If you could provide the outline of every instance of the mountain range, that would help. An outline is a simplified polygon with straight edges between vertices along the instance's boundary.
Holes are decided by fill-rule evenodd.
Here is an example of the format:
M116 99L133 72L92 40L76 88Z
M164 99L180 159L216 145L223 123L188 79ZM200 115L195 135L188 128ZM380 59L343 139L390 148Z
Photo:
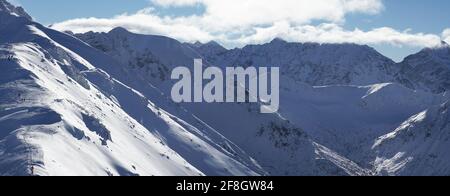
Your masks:
M449 146L450 130L448 113L450 82L450 46L445 43L435 48L427 48L397 64L367 45L343 44L292 43L279 39L261 45L252 45L229 50L215 42L203 43L184 43L162 36L136 34L119 27L105 33L90 32L82 34L55 31L36 22L20 7L16 7L4 0L0 0L0 136L0 175L236 175L240 176L263 175L450 175ZM177 66L192 66L194 58L202 58L207 66L280 66L280 110L273 114L259 114L259 103L174 103L169 96L174 81L170 80L171 70Z

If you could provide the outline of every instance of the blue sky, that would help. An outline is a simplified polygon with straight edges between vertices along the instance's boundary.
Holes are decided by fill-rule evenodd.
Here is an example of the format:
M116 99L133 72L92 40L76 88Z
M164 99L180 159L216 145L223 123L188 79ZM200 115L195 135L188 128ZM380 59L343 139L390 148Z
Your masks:
M20 5L26 9L28 13L34 17L38 21L46 25L75 18L92 17L97 17L101 18L106 17L110 17L125 13L134 13L149 6L155 6L151 1L147 0L81 0L73 1L51 0L10 0L12 3ZM195 13L200 13L204 10L200 6L197 6L185 8L165 8L156 6L162 14L175 15L187 15Z
M402 30L407 29L412 29L413 32L420 32L438 34L442 33L443 29L450 28L450 11L447 10L450 8L450 1L446 0L384 0L385 10L379 14L374 16L369 16L360 14L352 15L347 18L346 27L357 27L366 30L376 27L387 26ZM384 45L372 45L377 49L386 55L391 57L398 61L402 59L403 57L416 52L422 48L420 47L404 47L400 48L396 47L391 47Z
M450 8L450 0L366 0L366 4L349 5L346 9L321 8L320 4L309 7L304 6L298 8L298 12L294 9L278 16L276 11L282 12L287 8L276 4L281 1L267 1L268 11L274 11L271 16L278 20L272 20L262 12L255 11L241 12L232 4L204 2L200 0L84 0L71 1L51 0L14 0L13 3L22 5L37 21L46 25L58 23L57 28L79 32L90 30L99 31L106 31L114 26L123 26L139 33L158 34L170 36L183 41L193 41L197 39L202 41L217 40L229 48L242 46L251 43L264 43L276 36L291 41L311 41L326 42L353 42L371 45L385 55L399 61L404 57L434 43L438 39L447 39L442 36L445 29L450 28L450 12L444 9ZM242 18L242 23L234 21L241 21L239 17L230 17L212 12L220 12L222 8L231 10ZM263 5L256 3L252 7L257 7L261 10L267 10ZM313 9L311 14L298 16L298 13L305 13ZM118 19L113 17L126 13L124 17ZM89 17L105 20L95 20ZM216 25L223 22L223 26ZM328 27L322 24L333 25ZM75 21L72 19L84 19ZM170 20L164 19L169 16Z

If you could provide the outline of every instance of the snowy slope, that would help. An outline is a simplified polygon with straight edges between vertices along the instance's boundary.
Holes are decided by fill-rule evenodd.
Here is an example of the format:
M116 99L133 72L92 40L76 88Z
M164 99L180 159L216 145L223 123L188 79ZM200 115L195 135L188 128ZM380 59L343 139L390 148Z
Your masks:
M2 128L0 140L0 174L5 175L81 175L259 175L266 174L256 162L238 147L215 131L203 125L194 126L158 107L139 92L119 81L97 67L112 67L113 71L122 70L115 65L113 60L73 37L46 28L24 17L13 14L8 10L2 10L1 21L9 21L0 28L1 40L1 61L2 71L0 109L0 124ZM77 48L76 53L68 48ZM11 34L11 29L19 30Z
M4 73L9 75L10 80L2 80L2 91L6 93L1 102L2 115L1 119L2 129L1 145L3 150L1 155L2 175L25 175L31 172L31 167L34 167L33 175L132 175L136 174L149 175L198 175L203 174L188 163L175 152L162 144L161 139L152 135L113 103L101 95L99 91L91 86L88 82L82 86L63 71L65 65L55 59L46 59L42 49L37 45L29 43L15 44L2 48L2 52L7 54L12 51L16 60L1 64L3 68L10 71ZM164 156L171 156L170 160ZM22 166L16 168L11 165ZM59 59L63 61L70 59Z
M225 66L247 65L262 66L280 66L282 71L281 92L281 104L279 114L295 126L300 128L315 142L322 144L336 153L337 157L344 157L353 161L358 165L371 170L376 154L372 148L373 142L380 136L390 132L411 116L429 107L440 104L447 99L449 95L442 95L413 90L395 82L400 66L395 64L390 60L369 47L349 44L310 44L288 43L280 39L276 39L270 43L261 45L254 45L215 54L207 58L210 64ZM448 56L445 48L433 50L435 59L445 63ZM441 83L449 82L448 78L441 78ZM315 148L320 152L322 148ZM430 79L435 77L430 75ZM352 164L347 164L350 168ZM424 73L419 71L415 73Z
M105 54L85 44L80 45L79 40L72 37L67 37L56 31L46 30L51 34L53 38L58 40L66 46L84 57L90 61L96 61L98 66L103 69L108 71L107 74L99 74L101 75L86 73L89 78L104 90L105 94L111 94L119 101L121 105L126 105L124 108L132 117L139 120L139 122L150 129L155 123L149 120L149 115L152 116L154 112L137 103L139 102L129 100L128 95L116 95L117 89L112 86L109 77L117 78L122 83L138 91L141 96L152 101L152 105L156 105L157 108L161 108L171 113L170 118L182 124L195 135L204 139L211 145L215 146L225 153L244 163L244 164L263 174L265 173L244 151L220 134L216 129L205 124L190 113L178 105L173 103L167 95L168 88L163 85L159 85L160 88L155 88L151 82L152 80L148 72L140 72L139 70L133 69L128 65L123 65L115 61ZM186 156L201 164L208 161L203 160L205 155L207 157L211 155L208 149L198 148L203 154L200 156L191 156L190 151L186 151L186 146L179 144L191 143L191 140L185 140L178 135L171 143L171 147L176 148L177 151L184 152ZM161 131L158 134L166 135L171 134L176 134L177 130L169 130L169 132ZM209 174L222 174L222 170L211 170ZM217 165L210 162L211 166ZM170 85L166 82L166 86ZM194 147L198 146L195 143Z
M447 100L444 104L429 108L413 116L407 120L392 132L377 139L373 147L377 152L377 158L375 161L375 168L377 173L381 175L432 175L445 176L450 175L450 163L449 159L450 155L449 149L450 145L450 124L449 103Z
M278 175L338 175L338 173L348 175L341 167L331 162L325 168L322 163L323 159L314 151L315 146L301 128L293 125L278 114L266 115L259 114L259 104L195 104L182 104L184 108L196 115L197 119L184 118L193 125L198 120L207 125L240 147L257 161L269 174ZM126 51L134 51L130 53L139 53L145 51L156 51L161 47L161 43L178 43L167 37L163 42L163 37L138 35L127 32L120 27L108 33L96 33L78 34L77 37L84 40L91 45L109 55L119 56ZM155 82L147 72L141 72L132 63L124 65L127 72L122 72L116 77L123 77L127 84L140 91L147 97L155 96L141 85L135 84L136 80L147 82L155 86L164 95L170 95L171 81L163 81ZM220 50L221 46L215 43L199 44L178 44L168 52L176 57L183 57L190 56L190 60L186 62L185 66L192 66L192 59L203 55L201 49L214 47ZM122 62L136 62L136 57L128 53L120 58ZM130 40L141 43L148 43L143 47L129 44ZM142 66L149 69L158 65L149 63ZM162 62L165 57L152 56L152 58ZM119 40L127 40L126 44L108 44L119 42ZM119 39L115 34L118 30L122 33ZM168 105L165 103L161 103L161 99L154 99L161 105ZM192 50L178 50L176 49L189 47ZM196 51L193 55L188 51ZM166 107L170 111L170 106ZM130 80L126 78L134 78Z
M250 45L240 49L227 50L215 42L189 44L161 36L133 34L122 28L117 28L107 33L66 34L50 29L32 21L31 17L22 9L0 0L0 144L0 175L117 175L446 175L450 173L448 162L448 92L449 46L427 49L405 59L401 64L396 64L370 47L350 44L289 43L279 39L263 45ZM259 103L226 104L214 103L176 104L171 101L170 94L172 81L168 78L174 66L192 66L194 58L203 58L206 66L279 66L281 70L281 103L279 112L274 114L259 114Z
M443 42L442 46L434 48L428 48L424 49L418 53L413 55L408 56L404 61L400 63L401 70L398 74L398 81L410 88L422 90L435 93L442 93L450 90L450 47L447 43Z
M214 41L204 44L198 42L193 44L186 43L182 44L175 40L166 37L150 35L140 35L129 32L122 28L117 28L108 33L96 33L90 32L83 34L76 34L75 36L96 48L102 51L134 69L143 69L152 74L146 74L154 78L160 76L161 80L167 79L168 72L175 66L185 66L192 65L193 58L203 58L205 65L222 66L279 66L283 75L314 86L333 85L367 85L394 81L394 75L398 72L398 67L393 61L382 55L370 47L352 44L326 44L304 43L289 43L282 40L276 39L269 43L261 45L250 45L240 49L227 50Z
M142 35L132 33L122 28L118 27L107 33L99 33L89 32L85 34L76 34L75 36L92 46L112 57L123 65L129 66L129 70L136 70L148 76L151 82L157 84L169 79L171 70L176 66L186 66L192 62L193 57L199 57L196 52L186 45L182 44L176 40L162 36Z
M295 80L309 84L313 86L336 85L368 85L376 83L383 83L393 81L393 76L396 72L398 68L393 61L385 57L370 47L353 44L327 44L305 43L289 43L280 39L276 39L269 43L261 45L250 45L240 49L234 49L224 53L220 53L207 57L210 64L221 66L262 66L266 67L275 66L279 67L282 74Z
M31 16L28 15L22 7L18 7L14 6L6 1L5 0L1 0L3 1L0 1L0 13L3 15L10 15L19 17L23 17L27 20L32 20ZM5 20L7 19L3 20L1 21L7 21Z
M392 131L411 116L431 106L441 104L448 96L412 90L394 82L399 66L369 47L350 44L338 44L288 43L278 38L268 44L247 46L242 49L226 50L214 42L205 44L200 43L177 45L170 51L174 56L191 58L185 65L191 66L193 58L202 57L208 65L225 66L249 65L262 66L278 65L282 68L281 95L281 105L279 113L272 115L262 115L257 112L258 104L182 104L184 108L196 115L201 121L214 129L251 155L269 174L278 175L368 175L373 174L373 163L377 155L372 148L374 141L379 137ZM124 51L123 47L112 46L105 50L98 44L104 35L111 42L117 42L117 37L113 35L116 30L106 34L81 34L76 36L108 54L119 54ZM156 36L139 36L138 42L147 43L146 47L157 51L161 44L154 40ZM147 79L164 95L168 95L170 89L169 80L157 83ZM149 73L134 71L132 62L128 67L128 74L137 78L151 78ZM121 40L130 40L137 35L119 29L122 34ZM122 61L136 62L136 57L130 55L124 55ZM131 44L125 44L133 51L142 51L141 47L135 47ZM186 46L196 52L189 50L174 50ZM156 65L150 63L143 66L150 69ZM156 55L151 59L165 59ZM143 88L136 85L137 89Z
M294 81L290 79L286 79L281 82L284 84L280 92L281 102L279 113L291 122L302 127L313 140L331 149L340 155L352 160L361 166L367 168L372 168L371 161L375 158L375 154L371 148L374 140L398 127L401 123L411 116L423 110L432 105L438 105L447 99L448 96L438 95L422 92L417 92L397 84L388 83L365 86L332 86L314 87Z
M206 54L209 63L222 66L280 66L282 73L280 115L296 126L302 128L312 140L326 146L336 152L338 156L343 156L366 168L372 168L376 154L372 148L373 142L380 136L390 132L411 116L429 107L442 104L449 96L435 93L441 93L448 89L447 84L450 80L448 76L449 62L449 47L445 43L441 48L425 49L420 53L407 58L402 64L396 64L369 47L349 44L288 43L278 38L269 43L261 45L253 45L214 54L210 53Z

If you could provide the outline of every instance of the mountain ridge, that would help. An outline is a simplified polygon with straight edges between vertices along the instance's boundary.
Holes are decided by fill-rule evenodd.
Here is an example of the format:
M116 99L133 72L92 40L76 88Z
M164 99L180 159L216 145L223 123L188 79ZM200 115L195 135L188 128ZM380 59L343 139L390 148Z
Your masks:
M14 16L22 17L26 18L26 19L31 21L32 19L32 18L22 7L11 5L8 1L4 0L0 0L0 13L4 14L8 14Z
M8 24L21 29L13 34L2 34L7 43L0 44L1 51L2 79L0 83L0 91L4 92L0 99L0 121L3 129L0 135L0 175L262 175L266 173L253 159L231 142L206 126L202 125L193 126L157 106L137 91L127 86L94 65L109 69L114 73L122 70L113 60L73 37L44 27L31 21L26 22L14 16L15 20ZM157 97L158 92L152 92Z
M310 64L325 68L322 70L314 70L300 76L315 75L319 73L330 73L330 80L302 80L292 76L293 70L289 69L282 72L281 92L282 102L279 114L290 121L294 126L303 130L315 142L319 142L319 145L313 145L316 150L316 156L329 158L328 163L335 161L335 157L344 162L351 159L354 163L348 163L344 170L348 172L354 169L353 164L357 165L366 173L377 174L375 165L371 165L377 154L372 149L372 141L394 129L406 119L429 106L438 104L445 99L441 94L430 94L426 89L422 90L410 87L406 88L402 82L396 82L399 76L400 66L367 45L343 44L290 43L280 39L276 39L269 43L257 45L249 45L242 48L216 52L196 50L208 65L231 66L242 66L246 65L263 66L271 63L266 62L283 62L279 59L290 59L279 67L293 63L292 59L298 58L300 63L295 65ZM222 133L238 144L243 144L235 137L233 131L240 128L229 125L247 117L238 117L233 120L216 120L220 116L231 113L235 114L242 113L233 111L230 106L226 107L197 104L185 105L205 122L216 127L221 127ZM334 76L339 72L327 70L326 67L341 66L348 67L348 71L340 75L344 76L356 67L362 69L347 80ZM358 81L358 75L365 79L367 74L379 73L369 81ZM352 110L353 114L337 115L336 111ZM289 141L275 139L276 143L291 146ZM289 102L292 97L300 98L305 103ZM197 43L188 45L195 50L204 44ZM282 56L286 54L302 54L305 58L300 58L293 55ZM326 149L332 149L330 155L323 155ZM365 62L373 63L375 59L375 66L367 66ZM333 105L338 103L343 104L340 109ZM325 119L316 119L310 116L320 116ZM324 124L319 123L323 121L331 121ZM322 79L327 77L320 76L317 78ZM357 66L351 65L358 61ZM352 122L355 118L360 121ZM187 66L193 62L186 62ZM364 128L364 124L371 125ZM357 130L364 130L358 134ZM362 150L348 150L353 148ZM270 59L271 55L277 58ZM305 112L299 112L295 110L302 110ZM358 58L352 58L355 54ZM339 138L335 135L343 135ZM321 148L322 144L327 147ZM331 59L329 54L333 54ZM298 86L302 87L298 91ZM327 96L331 96L328 101ZM327 105L331 105L328 110ZM337 119L342 119L339 123ZM246 128L250 130L254 128Z
M119 27L105 33L72 34L59 32L32 21L27 14L19 14L21 10L9 4L0 4L0 34L0 64L3 70L0 74L0 125L3 129L0 133L0 175L245 175L405 175L446 174L450 169L445 151L450 144L442 136L448 134L448 94L444 92L449 78L443 77L435 83L422 82L437 76L425 74L444 70L448 59L446 47L426 49L410 57L407 64L400 66L367 45L346 44L290 43L277 38L269 43L228 50L214 42L188 44L168 37L136 34ZM170 70L176 66L191 66L194 58L204 58L205 66L279 66L282 70L280 85L280 110L274 114L260 114L257 109L260 103L188 103L176 104L171 101L170 91L173 81L169 80ZM431 135L424 141L409 135ZM435 167L432 171L426 168L430 163ZM407 73L420 72L415 78ZM429 144L440 147L433 151ZM418 71L420 67L430 72ZM430 68L426 62L434 62Z

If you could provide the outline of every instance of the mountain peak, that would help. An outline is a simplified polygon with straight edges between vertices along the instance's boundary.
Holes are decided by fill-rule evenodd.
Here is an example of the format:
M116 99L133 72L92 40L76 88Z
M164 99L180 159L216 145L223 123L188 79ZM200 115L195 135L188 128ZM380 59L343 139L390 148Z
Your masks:
M441 41L440 45L434 47L424 48L421 52L437 54L441 54L443 56L448 56L450 51L450 46L447 42L443 41Z
M274 38L270 43L287 43L284 39L277 37L278 38Z
M199 42L201 41L196 41L196 42L191 44L191 46L195 47L196 48L203 46L203 43Z
M205 44L207 45L211 45L218 46L222 46L220 44L215 41L209 41L209 42Z
M197 41L193 43L185 43L189 46L194 48L198 50L202 50L204 52L210 52L212 51L213 53L226 51L227 49L225 48L217 42L215 41L210 41L206 43L203 43L199 41Z
M29 20L32 20L31 16L28 15L25 10L21 7L15 6L8 2L9 1L4 0L0 0L0 13L4 13L15 16L19 17L23 17Z
M210 41L205 43L199 42L201 41L197 41L193 43L188 43L189 45L193 47L198 48L206 46L209 47L219 47L223 48L224 47L215 41Z
M110 34L128 34L131 32L126 29L122 27L117 27L108 32Z
M203 45L208 47L210 48L214 48L218 50L225 50L227 49L222 46L222 45L215 41L211 41Z

